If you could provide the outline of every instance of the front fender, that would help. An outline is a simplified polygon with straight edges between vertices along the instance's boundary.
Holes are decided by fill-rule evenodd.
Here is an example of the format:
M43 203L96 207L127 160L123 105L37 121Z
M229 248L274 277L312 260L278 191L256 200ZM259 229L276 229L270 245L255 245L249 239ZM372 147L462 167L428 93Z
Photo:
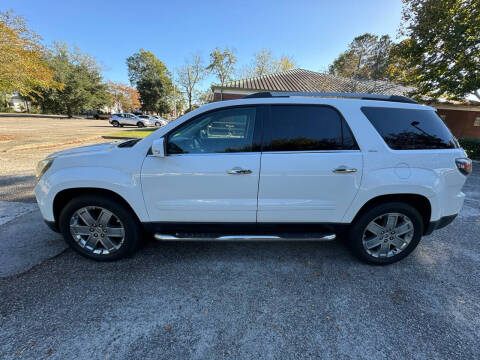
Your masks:
M116 169L99 167L80 167L74 168L60 169L46 176L48 172L40 179L35 188L35 194L42 214L45 220L50 221L54 221L53 205L56 195L64 190L78 188L96 188L108 190L114 192L123 198L133 209L140 221L148 221L148 216L143 199L139 173L133 174Z

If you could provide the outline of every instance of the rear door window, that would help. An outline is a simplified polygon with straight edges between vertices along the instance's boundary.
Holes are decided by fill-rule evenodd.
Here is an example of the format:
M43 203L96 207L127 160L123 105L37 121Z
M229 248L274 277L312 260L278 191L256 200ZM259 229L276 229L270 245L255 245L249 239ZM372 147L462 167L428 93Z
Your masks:
M359 149L348 126L345 121L336 110L328 106L310 105L272 105L270 115L265 122L263 140L263 151L306 151L329 150L338 150Z
M456 143L454 138L439 116L432 110L403 109L399 108L369 107L361 107L362 111L385 141L390 148L397 150L432 149L446 149L457 148Z

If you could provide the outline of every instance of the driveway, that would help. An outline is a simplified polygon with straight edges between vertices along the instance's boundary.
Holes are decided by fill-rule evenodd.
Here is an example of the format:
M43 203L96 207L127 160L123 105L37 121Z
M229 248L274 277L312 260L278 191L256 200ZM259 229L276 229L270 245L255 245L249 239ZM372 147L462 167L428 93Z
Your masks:
M8 241L10 254L25 250L38 256L24 260L28 266L14 270L16 274L0 279L0 359L69 359L78 358L101 359L170 359L203 358L218 359L243 358L296 359L321 358L344 359L477 359L480 336L480 166L476 163L474 174L470 176L465 188L467 199L461 215L449 226L423 239L416 251L399 263L384 267L364 265L353 258L341 242L317 243L292 242L286 243L163 243L149 242L132 258L112 263L98 263L84 259L70 250L63 251L61 238L41 225L35 209L0 226L0 241ZM48 251L61 252L55 257L44 261L25 272L25 268L52 254L38 248L37 242L48 243ZM37 225L26 225L38 221Z

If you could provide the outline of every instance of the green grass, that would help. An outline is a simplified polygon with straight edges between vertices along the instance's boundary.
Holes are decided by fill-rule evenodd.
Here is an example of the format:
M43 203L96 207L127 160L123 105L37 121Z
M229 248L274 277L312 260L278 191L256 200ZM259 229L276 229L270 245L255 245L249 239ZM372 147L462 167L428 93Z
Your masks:
M147 129L126 130L117 131L117 132L111 134L110 136L116 137L129 138L143 138L149 135L154 131L158 129L156 128L145 128Z

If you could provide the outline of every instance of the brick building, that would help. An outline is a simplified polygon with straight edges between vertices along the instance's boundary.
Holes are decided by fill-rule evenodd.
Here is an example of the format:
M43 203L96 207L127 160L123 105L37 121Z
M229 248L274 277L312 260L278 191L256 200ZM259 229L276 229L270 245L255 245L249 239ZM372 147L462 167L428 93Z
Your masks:
M241 98L252 93L267 91L295 91L318 92L343 92L376 93L390 95L407 95L412 88L399 85L384 81L374 81L370 80L360 81L302 69L293 69L288 71L275 73L262 76L232 81L227 83L223 87L219 85L212 85L213 101L229 100ZM439 114L456 137L461 138L469 137L480 138L480 103L469 102L465 104L436 103L431 105L437 108Z

